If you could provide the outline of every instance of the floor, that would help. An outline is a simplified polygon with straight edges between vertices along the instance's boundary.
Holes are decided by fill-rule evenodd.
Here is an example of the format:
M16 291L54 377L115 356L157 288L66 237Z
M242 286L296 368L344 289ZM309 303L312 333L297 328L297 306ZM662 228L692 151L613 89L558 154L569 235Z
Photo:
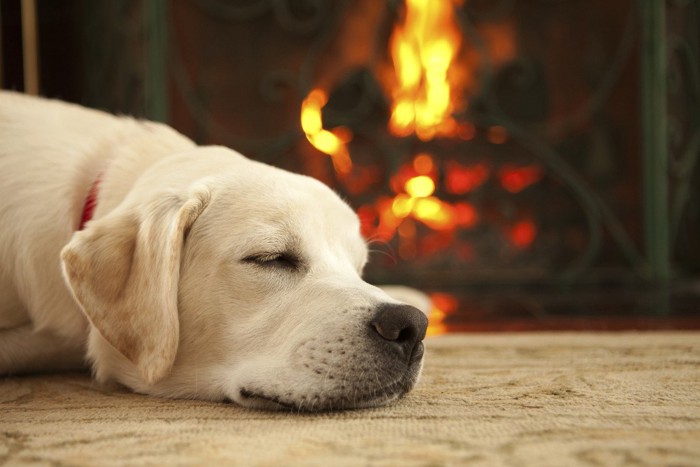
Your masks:
M253 411L229 404L191 400L171 400L134 394L126 390L101 388L87 373L0 378L0 465L65 466L249 466L464 466L485 467L504 466L571 467L612 466L698 466L700 457L700 331L666 332L574 332L455 334L427 338L424 374L415 389L391 406L370 409L313 413Z

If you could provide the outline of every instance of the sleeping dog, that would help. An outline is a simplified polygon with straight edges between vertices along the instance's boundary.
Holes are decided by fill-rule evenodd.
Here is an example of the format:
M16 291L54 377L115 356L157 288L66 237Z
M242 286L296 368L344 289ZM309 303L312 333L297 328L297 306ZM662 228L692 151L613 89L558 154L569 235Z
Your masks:
M141 393L168 397L231 400L243 406L270 409L321 410L378 406L398 399L415 385L422 367L426 314L360 279L368 256L356 215L334 192L317 180L252 161L225 147L201 147L165 125L115 116L70 104L0 91L0 375L81 368L89 361L98 382L115 381Z

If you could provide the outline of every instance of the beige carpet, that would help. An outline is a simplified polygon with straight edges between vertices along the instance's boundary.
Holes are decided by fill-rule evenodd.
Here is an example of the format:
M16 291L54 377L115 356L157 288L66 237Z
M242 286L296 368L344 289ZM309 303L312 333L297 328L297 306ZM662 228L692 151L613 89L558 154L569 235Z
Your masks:
M453 335L429 339L425 373L420 384L408 397L390 408L311 415L249 411L232 405L158 399L124 392L103 392L94 387L85 375L41 376L0 380L0 465L316 465L320 466L393 465L557 466L580 465L700 465L700 333L605 334L533 334Z

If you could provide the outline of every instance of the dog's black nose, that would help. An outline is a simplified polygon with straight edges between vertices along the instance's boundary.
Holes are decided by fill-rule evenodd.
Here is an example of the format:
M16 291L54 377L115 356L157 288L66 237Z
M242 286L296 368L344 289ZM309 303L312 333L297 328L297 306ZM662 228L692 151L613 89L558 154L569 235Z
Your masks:
M405 357L412 359L418 359L422 354L423 347L421 342L425 336L428 324L428 320L425 314L416 308L409 305L389 304L384 304L378 310L371 322L375 336L388 343Z

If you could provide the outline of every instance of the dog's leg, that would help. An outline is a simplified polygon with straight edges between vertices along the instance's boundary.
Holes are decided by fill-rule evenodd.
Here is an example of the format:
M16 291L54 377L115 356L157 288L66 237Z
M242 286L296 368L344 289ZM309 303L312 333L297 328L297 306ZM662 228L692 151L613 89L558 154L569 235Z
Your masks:
M16 328L0 330L0 375L36 372L76 370L88 368L84 357L84 342L73 342L69 339L42 332L35 331L30 323Z

